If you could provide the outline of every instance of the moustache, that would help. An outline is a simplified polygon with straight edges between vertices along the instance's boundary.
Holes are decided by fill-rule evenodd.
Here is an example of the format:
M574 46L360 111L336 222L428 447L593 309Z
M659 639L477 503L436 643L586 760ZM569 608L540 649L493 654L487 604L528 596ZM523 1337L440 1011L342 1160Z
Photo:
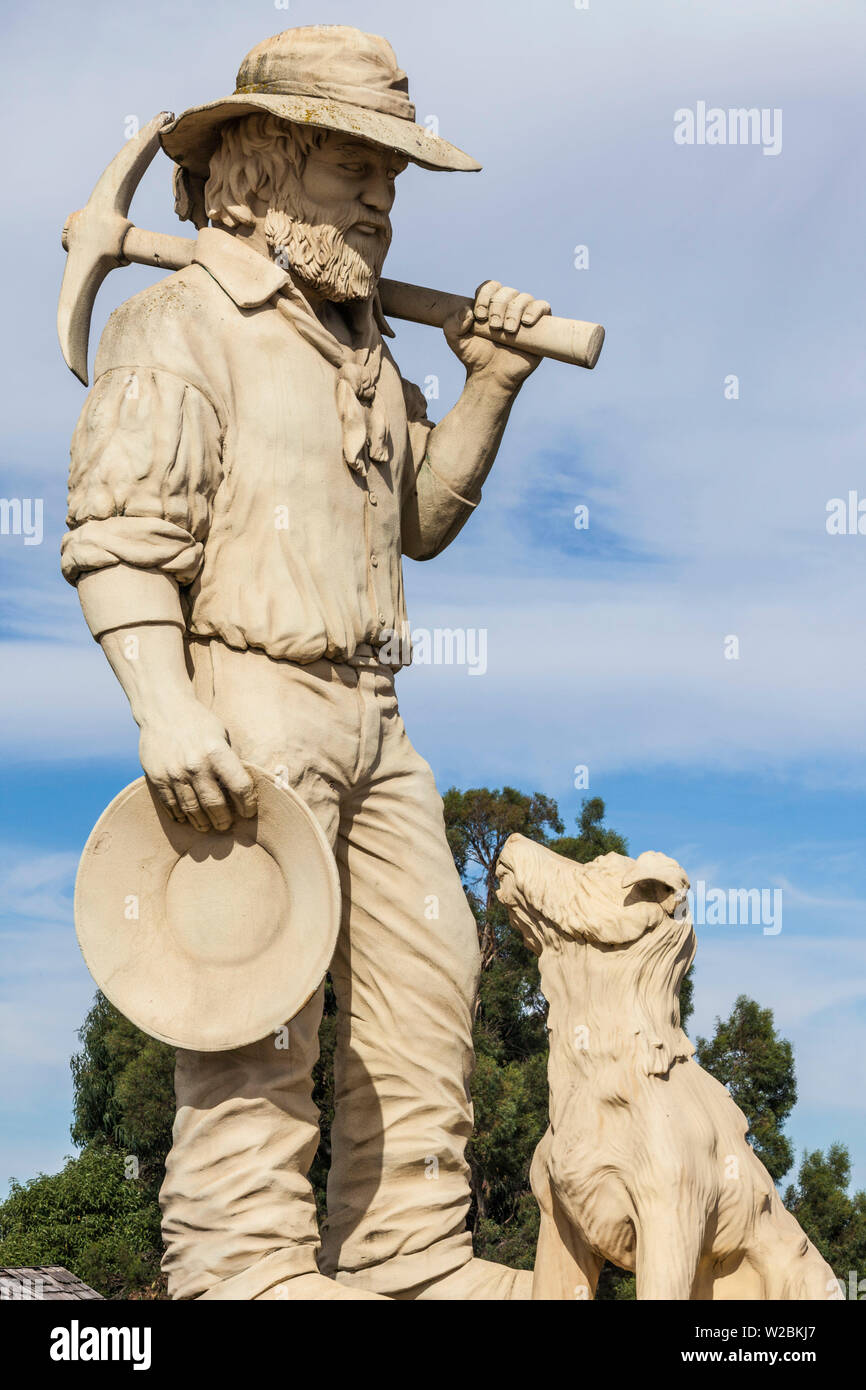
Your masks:
M392 229L390 219L380 215L366 214L354 219L344 231L344 235L354 231L359 231L361 235L367 235L374 234L389 242L392 234Z

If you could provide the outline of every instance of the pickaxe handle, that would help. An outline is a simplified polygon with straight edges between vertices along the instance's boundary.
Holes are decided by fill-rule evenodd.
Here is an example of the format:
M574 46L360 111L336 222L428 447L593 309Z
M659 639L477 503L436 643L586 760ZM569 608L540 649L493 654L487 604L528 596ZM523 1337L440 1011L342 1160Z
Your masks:
M540 356L591 369L597 362L604 340L604 328L598 324L552 316L546 316L533 327L522 327L515 333L493 330L486 324L476 324L473 331L476 335L495 342L504 342ZM400 281L383 278L378 286L384 315L441 328L449 316L459 309L473 306L473 299L459 295ZM131 225L123 242L122 255L127 261L175 270L190 265L195 245L192 239L145 231Z
M488 324L474 323L474 335L499 343L505 343L540 356L591 369L596 365L604 341L605 331L601 325L549 315L543 318L531 327L521 327L514 333L491 329ZM472 298L399 281L382 279L379 286L382 306L385 315L441 328L448 317L458 309L471 308L474 302Z
M127 216L132 194L159 146L161 129L174 118L170 112L161 112L125 145L99 178L87 205L68 219L62 238L68 257L58 308L58 332L65 361L86 386L87 382L87 350L92 307L101 282L113 267L134 262L176 271L191 264L195 246L194 240L135 228ZM514 334L476 323L473 330L480 337L526 350L533 354L592 369L597 362L604 340L604 329L598 324L547 316L531 327L521 327ZM440 328L454 311L472 306L473 299L385 278L378 284L384 314Z

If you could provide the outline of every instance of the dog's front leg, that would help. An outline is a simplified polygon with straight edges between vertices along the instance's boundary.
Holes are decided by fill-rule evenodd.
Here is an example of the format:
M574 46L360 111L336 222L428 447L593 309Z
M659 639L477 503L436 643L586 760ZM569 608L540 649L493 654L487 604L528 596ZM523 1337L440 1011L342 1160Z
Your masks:
M535 1261L532 1296L533 1300L593 1300L603 1261L587 1247L579 1232L571 1223L557 1198L550 1180L548 1162L550 1135L549 1130L535 1151L530 1176L532 1189L541 1210L540 1229Z
M636 1297L640 1300L691 1300L704 1240L705 1219L683 1193L677 1193L682 1200L673 1204L669 1198L637 1202L636 1257Z

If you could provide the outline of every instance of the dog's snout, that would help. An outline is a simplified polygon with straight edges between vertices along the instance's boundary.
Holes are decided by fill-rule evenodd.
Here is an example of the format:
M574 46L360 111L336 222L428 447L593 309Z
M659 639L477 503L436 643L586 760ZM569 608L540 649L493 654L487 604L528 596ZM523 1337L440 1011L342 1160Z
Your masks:
M505 875L514 875L516 871L515 862L520 860L519 842L524 838L516 834L512 834L506 840L498 857L495 870L496 875L501 879Z

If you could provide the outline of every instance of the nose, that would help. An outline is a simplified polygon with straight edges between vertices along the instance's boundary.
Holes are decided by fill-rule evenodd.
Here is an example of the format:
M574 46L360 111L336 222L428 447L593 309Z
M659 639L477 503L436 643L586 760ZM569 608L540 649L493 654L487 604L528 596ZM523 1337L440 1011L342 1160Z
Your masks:
M496 865L497 874L514 873L514 852L519 850L519 842L522 837L517 834L512 834L507 838L500 851Z
M514 832L508 836L504 843L500 852L500 857L508 855L512 857L515 851L519 852L520 845L525 842L525 837L518 833Z
M388 178L384 171L369 174L360 198L361 203L365 206L383 213L388 213L393 205L395 193L394 185Z

